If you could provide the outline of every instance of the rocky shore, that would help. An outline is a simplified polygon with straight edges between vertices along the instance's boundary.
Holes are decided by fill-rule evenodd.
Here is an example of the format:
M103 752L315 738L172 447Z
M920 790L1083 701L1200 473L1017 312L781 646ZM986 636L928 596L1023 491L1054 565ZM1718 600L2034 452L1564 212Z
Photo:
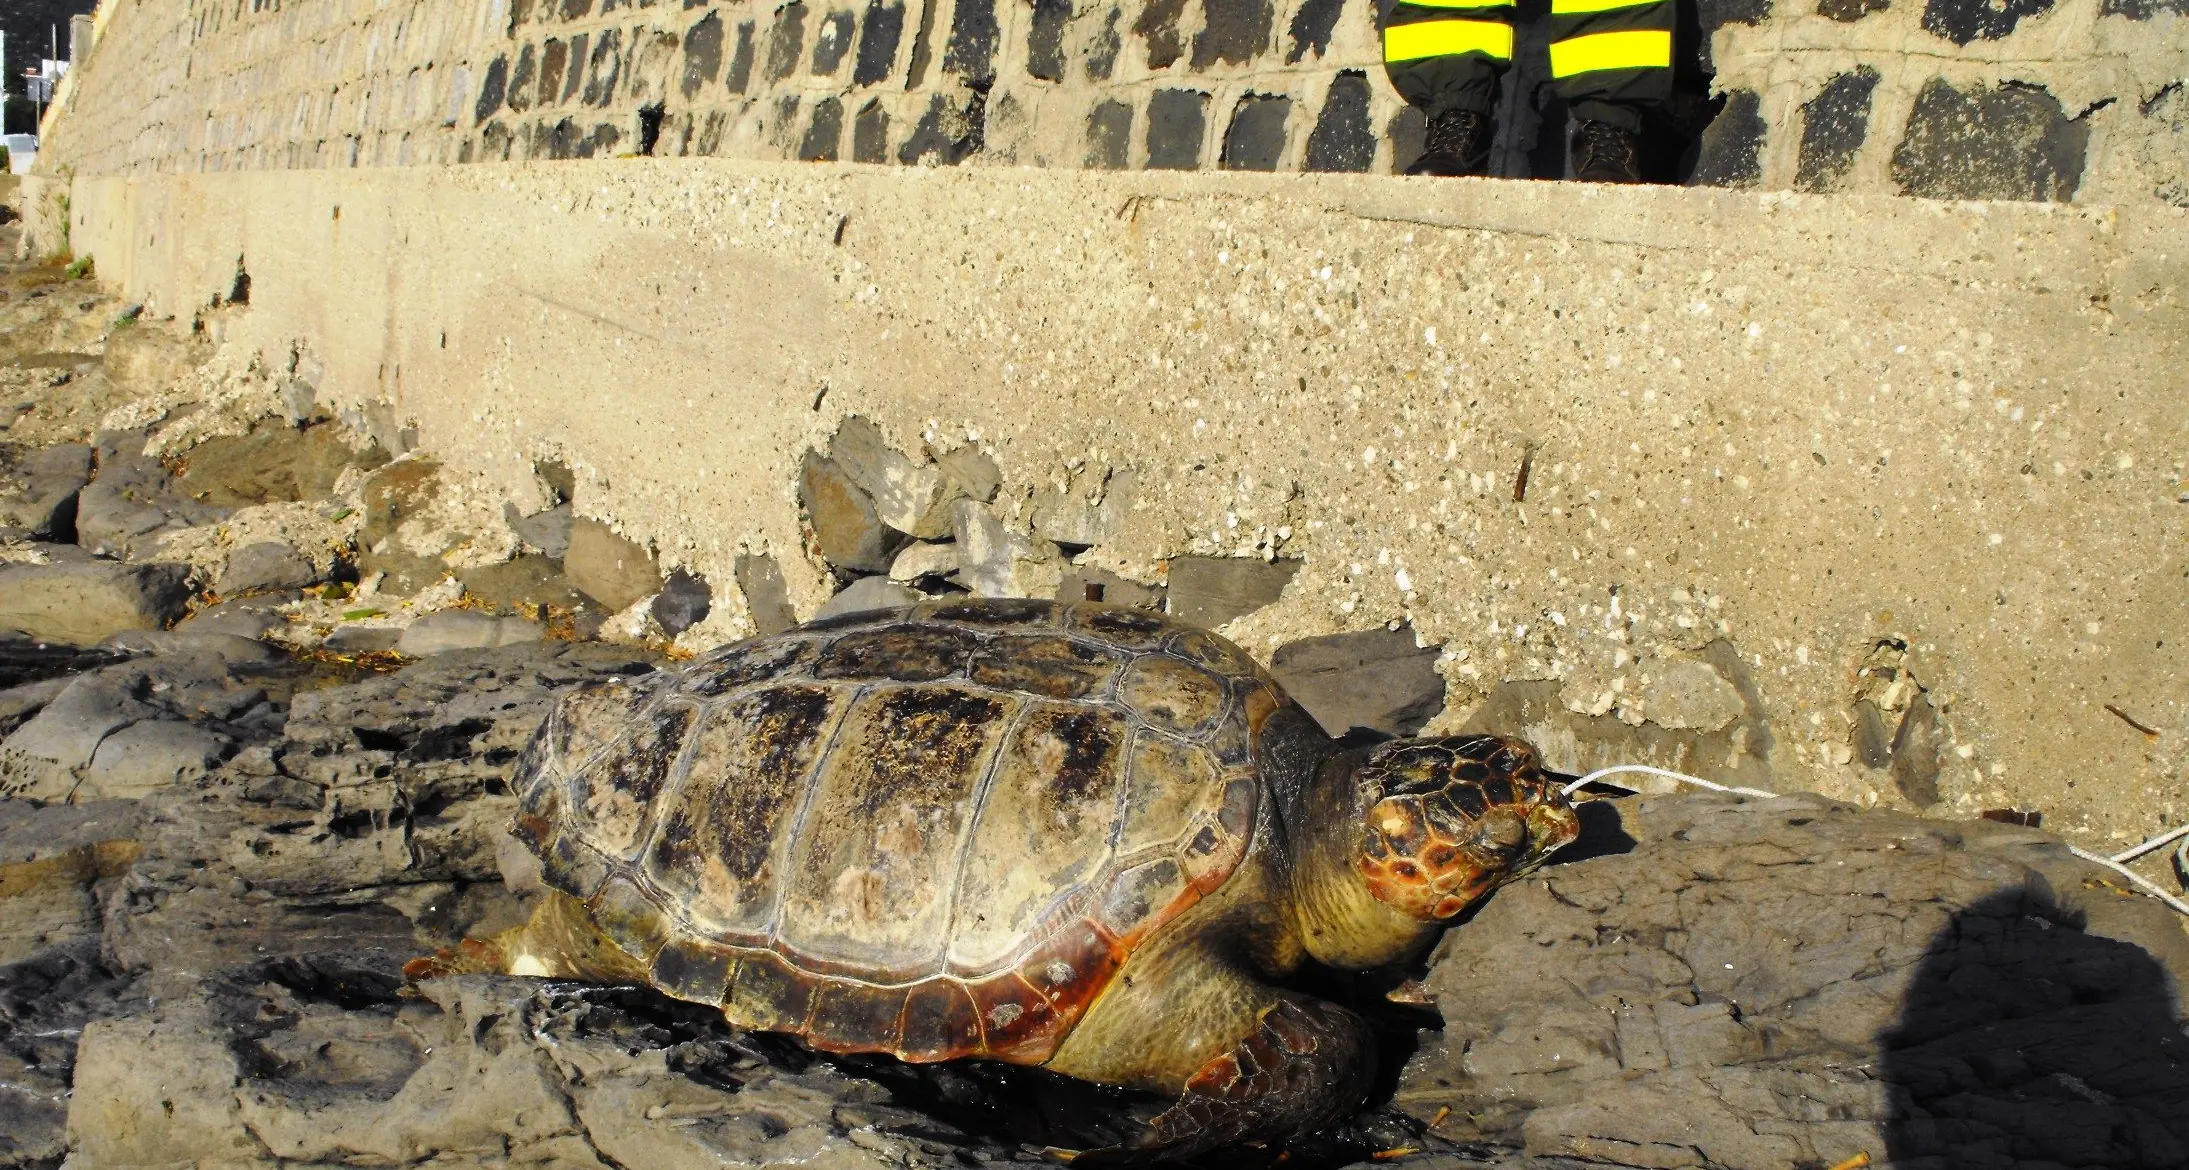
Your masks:
M538 889L527 855L505 836L513 762L560 689L668 668L697 649L798 621L774 561L744 557L731 584L669 568L603 521L576 514L571 471L542 460L531 499L492 496L439 465L391 412L318 402L309 354L240 358L220 343L227 315L247 310L248 284L192 322L150 321L61 268L14 267L0 281L0 1167L483 1165L621 1167L1045 1165L1148 1104L1020 1071L822 1057L642 990L477 977L403 985L404 960L519 921ZM1210 1164L1832 1168L1858 1155L1901 1168L2178 1167L2189 1159L2189 1039L2183 1035L2189 937L2178 917L2032 827L1922 819L1801 796L1764 800L1661 794L1591 802L1582 843L1454 929L1405 986L1333 987L1385 1023L1385 1092L1356 1124L1294 1151L1242 1151ZM953 592L1149 604L1215 626L1273 601L1297 566L1280 559L1180 557L1156 587L1073 565L1131 503L1131 482L1067 483L1038 499L1030 532L991 514L1002 476L975 445L934 461L900 453L855 417L799 471L812 555L841 589L814 617ZM1286 644L1271 667L1331 734L1412 733L1445 710L1435 651L1402 625ZM1768 729L1739 684L1738 663L1700 656L1672 667L1609 733L1731 769ZM1937 773L1924 700L1884 646L1868 671L1878 762L1912 800ZM1547 697L1511 688L1470 718L1485 729L1583 719Z

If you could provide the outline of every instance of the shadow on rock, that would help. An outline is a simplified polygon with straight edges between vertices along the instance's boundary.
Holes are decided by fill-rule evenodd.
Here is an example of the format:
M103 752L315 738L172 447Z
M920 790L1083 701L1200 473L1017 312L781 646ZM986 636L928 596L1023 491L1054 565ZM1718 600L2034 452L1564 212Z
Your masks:
M2043 889L2026 893L2002 893L1965 908L1935 936L1907 991L1900 1023L1881 1038L1882 1073L1895 1092L1895 1115L1884 1134L1892 1165L1910 1170L1981 1170L2045 1166L2157 1168L2189 1165L2189 1052L2168 975L2146 950L2129 943L2084 933L2080 914L2061 910Z

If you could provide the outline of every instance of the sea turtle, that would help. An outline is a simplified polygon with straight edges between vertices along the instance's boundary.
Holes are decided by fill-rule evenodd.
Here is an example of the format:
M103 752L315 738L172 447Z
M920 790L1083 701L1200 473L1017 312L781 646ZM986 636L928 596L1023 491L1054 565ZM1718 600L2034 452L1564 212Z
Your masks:
M1321 1127L1360 1106L1373 1078L1373 1040L1360 1016L1277 983L1307 962L1365 970L1414 956L1460 910L1577 836L1576 813L1524 742L1492 736L1421 738L1342 750L1236 645L1153 612L1093 604L957 599L842 616L718 649L683 668L573 692L560 701L518 764L515 836L539 857L551 893L527 925L411 964L413 977L473 971L640 983L720 1009L736 1027L793 1033L821 1051L887 1053L910 1062L985 1057L1177 1097L1115 1154L1177 1157L1243 1139L1280 1137Z

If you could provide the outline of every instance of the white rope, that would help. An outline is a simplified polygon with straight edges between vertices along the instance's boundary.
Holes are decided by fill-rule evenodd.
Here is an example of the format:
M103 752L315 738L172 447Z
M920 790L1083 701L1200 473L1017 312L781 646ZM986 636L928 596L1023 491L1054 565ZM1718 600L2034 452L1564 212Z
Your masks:
M2110 860L2117 862L2126 862L2158 849L2181 838L2189 838L2189 823L2179 827L2168 830L2144 842L2112 855Z
M2189 904L2166 892L2162 888L2132 871L2114 859L2069 845L2069 851L2081 858L2110 869L2124 876L2148 894L2159 899L2183 914L2189 915Z
M2189 875L2189 825L2184 825L2112 857L2093 853L2071 845L2066 846L2075 856L2110 869L2126 877L2139 888L2184 915L2189 915L2189 904L2127 868L2124 862L2180 839L2181 843L2176 856L2177 868ZM1614 775L1629 773L1653 775L1712 791L1766 799L1775 798L1778 794L1751 788L1722 785L1676 771L1640 764L1619 764L1596 770L1566 785L1561 793L1569 797L1589 784L1601 782L1632 791L1639 791L1632 785L1606 779Z

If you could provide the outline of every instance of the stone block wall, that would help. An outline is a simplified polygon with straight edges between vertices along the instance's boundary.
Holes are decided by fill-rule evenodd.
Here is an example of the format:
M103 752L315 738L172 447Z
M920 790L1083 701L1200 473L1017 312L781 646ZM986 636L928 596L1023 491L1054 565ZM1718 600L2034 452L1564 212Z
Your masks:
M1418 151L1420 124L1383 79L1373 0L397 0L110 0L103 37L67 115L54 129L50 165L83 174L445 163L640 154L844 161L897 165L1001 164L1068 168L1393 171ZM2189 0L1696 0L1682 49L1683 98L1659 135L1664 179L1710 185L1968 198L2189 204ZM1556 175L1561 118L1540 85L1541 0L1520 6L1522 55L1508 82L1499 169L1508 175Z

